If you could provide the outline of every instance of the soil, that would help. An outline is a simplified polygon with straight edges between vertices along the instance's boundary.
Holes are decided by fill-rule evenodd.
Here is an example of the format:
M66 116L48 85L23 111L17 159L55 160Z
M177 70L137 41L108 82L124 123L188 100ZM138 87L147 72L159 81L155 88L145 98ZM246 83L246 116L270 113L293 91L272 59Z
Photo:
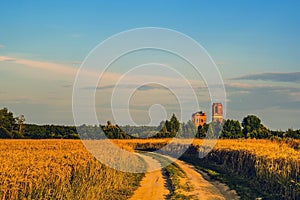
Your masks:
M186 174L186 178L180 178L180 184L189 188L190 189L181 189L178 192L186 196L191 196L195 199L208 200L236 200L240 199L236 192L232 190L226 185L217 181L210 180L208 175L203 172L196 169L192 166L182 161L172 159ZM162 170L158 168L160 168L160 163L156 160L148 156L141 155L146 162L148 166L148 171L145 175L140 184L140 187L136 190L134 194L130 199L133 200L160 200L165 199L169 196L170 192L170 188L167 187L168 185L162 174Z
M133 196L129 199L134 200L152 200L150 199L157 200L162 200L166 198L166 197L169 193L169 191L166 186L166 181L163 177L160 165L160 163L156 160L148 156L143 156L141 155L146 162L148 166L148 171L145 175L140 184L140 187L135 191Z

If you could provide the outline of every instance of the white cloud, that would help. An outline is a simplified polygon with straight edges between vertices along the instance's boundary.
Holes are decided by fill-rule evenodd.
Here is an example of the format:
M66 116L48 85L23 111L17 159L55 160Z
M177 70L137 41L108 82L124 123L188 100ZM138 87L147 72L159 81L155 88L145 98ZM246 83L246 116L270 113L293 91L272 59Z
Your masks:
M234 82L230 82L232 83L226 83L226 87L227 86L235 88L244 89L261 88L269 88L274 87L270 84L264 84L246 83Z
M251 74L234 78L231 80L260 80L264 81L283 82L293 82L291 83L298 82L299 84L300 80L300 72L292 72L288 73L280 72L273 72L269 73Z
M75 78L76 75L78 71L78 68L72 67L68 65L64 64L56 63L55 62L41 61L14 57L4 56L0 56L0 62L7 62L16 64L25 67L42 71L46 71L47 72L46 76L55 75L61 75L65 77L66 78ZM113 80L117 80L117 78L121 76L120 75L115 73L105 73L105 76L103 76L104 82L110 83ZM91 70L82 69L81 72L87 77L97 77L99 76L99 72ZM10 70L18 70L17 68L15 69L11 68Z
M27 67L40 69L54 72L66 74L73 74L75 75L77 71L77 69L75 68L68 67L64 65L50 62L40 61L25 59L12 57L4 56L0 56L0 61L10 62L14 62L12 63L23 65Z
M197 88L206 88L205 83L201 80L183 80L178 76L166 76L166 74L157 75L157 74L153 75L145 74L126 74L124 77L122 73L106 72L101 76L101 82L99 82L99 86L104 87L104 88L108 86L115 85L119 80L123 81L119 82L125 86L140 86L136 83L150 82L152 81L159 84L162 83L167 83L175 88L180 89L185 89L182 84L184 82L191 84L192 87ZM7 62L12 63L33 69L41 70L46 71L51 74L46 75L54 74L66 76L73 78L75 77L79 69L71 65L52 62L21 58L17 57L5 56L0 56L0 62ZM88 69L81 69L81 73L83 73L85 77L99 77L99 71ZM78 62L75 63L78 64Z

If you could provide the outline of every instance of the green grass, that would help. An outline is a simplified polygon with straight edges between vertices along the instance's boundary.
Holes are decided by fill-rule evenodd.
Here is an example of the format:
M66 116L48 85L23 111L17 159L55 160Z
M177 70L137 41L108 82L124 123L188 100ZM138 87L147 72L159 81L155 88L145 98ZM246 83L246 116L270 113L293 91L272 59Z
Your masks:
M188 196L180 193L179 190L181 189L188 192L188 191L192 191L194 188L186 182L183 186L180 182L180 178L185 178L187 177L185 172L175 163L174 163L169 159L164 156L158 154L150 153L146 153L146 155L151 157L155 159L160 162L162 166L166 166L162 169L169 185L170 193L167 197L167 199L174 200L190 200L195 199L195 196L191 195ZM171 164L167 165L168 163L172 163Z
M218 181L227 185L232 189L233 189L237 192L241 199L242 200L251 200L255 199L259 197L263 197L264 200L268 199L272 199L275 197L271 197L271 195L263 193L261 193L258 187L255 183L248 179L239 175L231 173L225 168L219 165L201 160L182 158L184 161L194 165L196 168L208 174L211 179L214 180Z

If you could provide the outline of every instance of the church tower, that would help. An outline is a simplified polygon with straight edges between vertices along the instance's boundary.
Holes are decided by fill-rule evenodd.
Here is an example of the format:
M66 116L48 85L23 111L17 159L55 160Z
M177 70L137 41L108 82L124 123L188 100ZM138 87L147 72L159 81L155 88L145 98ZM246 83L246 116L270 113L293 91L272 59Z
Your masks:
M206 122L206 114L204 112L200 111L201 112L197 112L192 115L192 121L196 127L203 126Z
M222 103L213 103L212 108L212 122L217 122L217 121L221 123L222 123L223 119L223 107Z

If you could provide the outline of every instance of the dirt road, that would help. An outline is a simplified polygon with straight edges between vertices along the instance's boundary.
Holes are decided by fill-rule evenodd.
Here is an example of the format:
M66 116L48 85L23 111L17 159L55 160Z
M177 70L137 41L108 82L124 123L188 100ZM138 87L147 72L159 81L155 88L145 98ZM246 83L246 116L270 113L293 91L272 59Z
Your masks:
M204 200L235 200L239 199L238 195L237 194L234 190L230 190L229 187L224 184L215 181L213 182L207 180L203 178L203 176L197 171L196 171L194 167L182 161L178 160L174 162L185 172L187 177L180 180L182 185L186 184L188 185L192 185L193 190L189 191L179 191L183 194L187 196L191 195L194 196L199 199Z
M210 181L203 178L203 176L207 176L203 172L199 173L194 167L182 161L176 160L175 163L186 173L186 177L180 179L180 186L189 185L190 190L185 190L184 187L177 192L186 196L194 197L191 199L212 200L238 200L239 198L235 191L231 190L224 184L214 181ZM147 173L141 182L141 186L137 189L131 199L132 200L155 200L166 199L166 198L170 192L166 186L166 180L163 178L161 170L158 170ZM158 168L159 162L152 158L147 156L143 156L148 165L150 170Z
M156 160L148 156L145 156L141 155L146 162L147 164L149 173L146 173L144 178L142 180L139 188L135 191L134 195L129 199L134 200L164 200L169 193L169 190L165 187L166 182L162 175L162 172L160 168L160 163Z

